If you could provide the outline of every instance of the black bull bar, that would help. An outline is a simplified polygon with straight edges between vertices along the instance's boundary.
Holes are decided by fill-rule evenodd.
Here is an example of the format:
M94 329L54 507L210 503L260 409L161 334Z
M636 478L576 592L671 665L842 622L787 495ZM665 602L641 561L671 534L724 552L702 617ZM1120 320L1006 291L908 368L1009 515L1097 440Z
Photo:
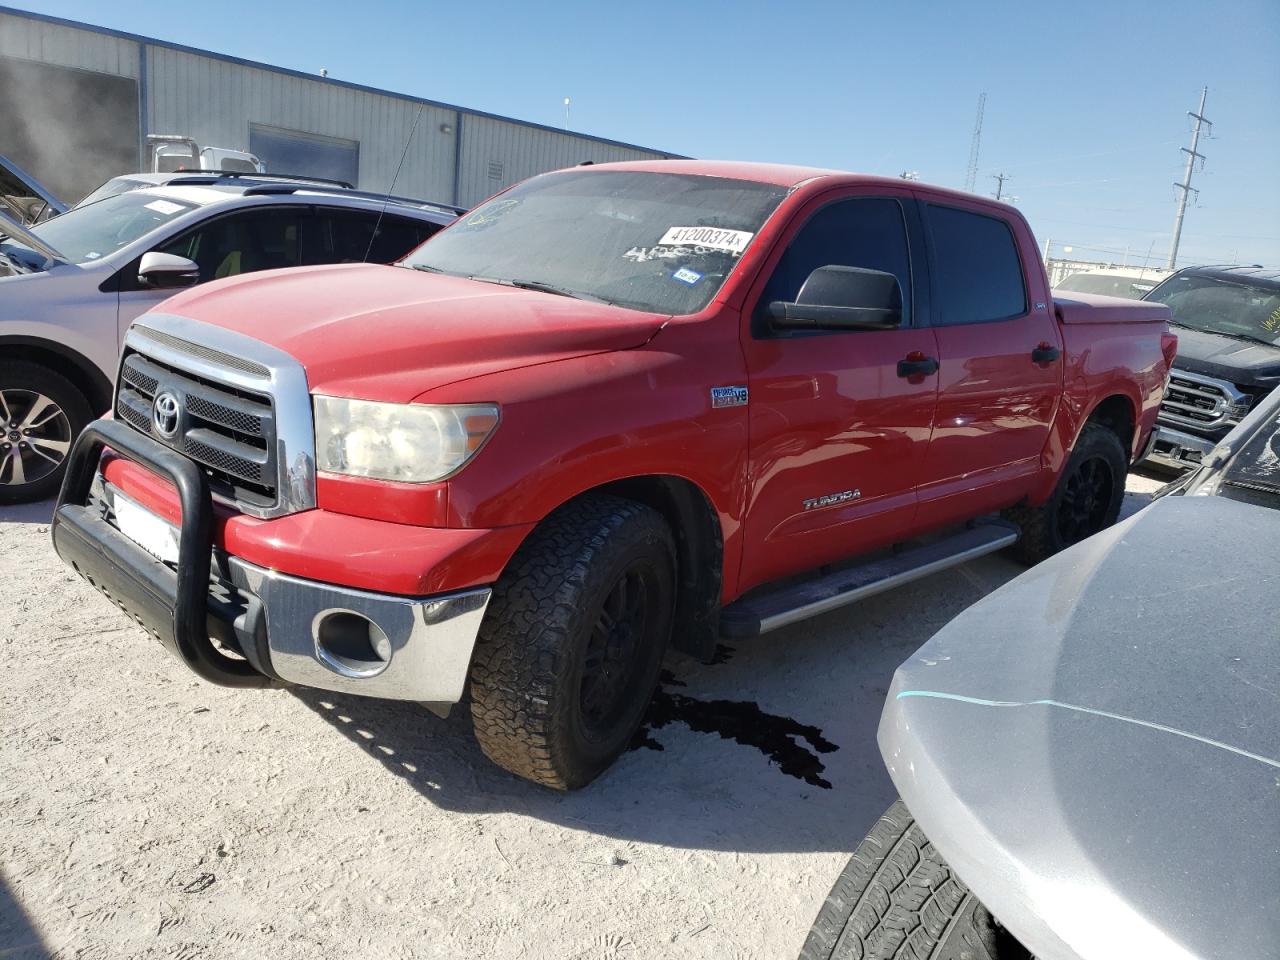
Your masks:
M202 470L189 459L119 421L99 419L88 425L75 443L52 520L51 534L56 552L82 576L146 628L200 677L214 684L233 687L265 687L274 682L246 661L229 657L218 650L210 638L210 585L213 507L208 481ZM105 520L101 508L88 503L104 446L172 482L182 503L177 570L151 555Z

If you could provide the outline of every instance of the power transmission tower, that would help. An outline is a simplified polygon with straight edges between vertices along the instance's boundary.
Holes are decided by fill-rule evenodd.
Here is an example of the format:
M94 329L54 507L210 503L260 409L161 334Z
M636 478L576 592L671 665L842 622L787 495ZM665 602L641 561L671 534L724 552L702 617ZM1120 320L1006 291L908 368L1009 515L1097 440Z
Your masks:
M1202 89L1199 110L1187 114L1195 120L1190 148L1180 148L1188 154L1183 182L1173 184L1180 191L1170 252L1167 265L1170 270L1175 268L1180 238L1188 197L1191 192L1200 193L1190 186L1196 158L1201 159L1203 168L1204 156L1197 151L1202 124L1212 128L1212 123L1203 116L1207 97L1207 86Z
M1011 176L1000 173L992 175L992 178L997 180L997 189L994 198L1000 201L1003 197L1003 185L1006 180L1011 179Z
M982 92L979 97L978 101L975 124L971 142L971 147L965 185L965 191L973 192L976 180L980 147L981 132L985 107L986 93Z

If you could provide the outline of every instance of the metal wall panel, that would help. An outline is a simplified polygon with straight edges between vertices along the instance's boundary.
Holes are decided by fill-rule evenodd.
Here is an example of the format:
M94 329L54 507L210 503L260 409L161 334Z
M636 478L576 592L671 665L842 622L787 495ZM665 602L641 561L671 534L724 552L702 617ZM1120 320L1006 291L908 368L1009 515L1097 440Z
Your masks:
M58 25L0 12L0 57L10 57L138 79L139 44L131 40L95 32Z
M138 79L144 133L186 135L205 145L248 150L252 123L359 143L359 188L378 191L388 189L403 154L403 168L394 187L398 194L470 206L502 188L528 176L590 160L599 162L667 156L663 152L611 143L441 104L426 104L391 93L259 65L214 54L45 17L0 11L0 56ZM417 130L405 152L416 117Z
M660 152L622 147L564 133L529 127L494 118L464 113L459 192L459 204L470 207L503 188L535 174L574 165L589 160L598 163L614 161L651 159L666 156Z
M419 108L418 103L157 46L148 46L149 132L191 135L201 144L248 150L250 123L254 123L354 141L360 144L359 188L381 191L389 188ZM395 188L395 193L446 202L452 200L455 114L450 110L422 105L420 119Z

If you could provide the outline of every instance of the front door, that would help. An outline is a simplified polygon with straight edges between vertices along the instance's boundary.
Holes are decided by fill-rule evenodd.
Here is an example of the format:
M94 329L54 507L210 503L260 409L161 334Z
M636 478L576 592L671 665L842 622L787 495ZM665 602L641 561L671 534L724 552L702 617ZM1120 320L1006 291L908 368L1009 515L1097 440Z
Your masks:
M297 266L300 262L300 224L302 208L290 206L272 206L240 211L209 220L157 246L156 251L189 258L199 266L201 282L259 270ZM137 279L138 260L121 270L119 281L118 331L121 341L130 323L140 315L176 292L172 289L156 289L143 286Z
M933 315L940 362L937 414L919 491L921 524L930 528L964 520L1007 506L1022 498L1039 471L1039 463L1062 391L1062 337L1049 303L1032 295L1040 286L1028 284L1029 270L1040 268L1034 250L1021 250L1008 223L992 208L949 201L946 205L926 202L921 205L930 238L934 301Z
M741 338L749 377L749 486L740 590L902 539L914 522L918 482L933 422L937 375L899 370L900 360L936 358L933 330L920 324L919 291L913 288L912 251L907 228L911 197L881 190L874 196L846 192L834 199L815 202L798 216L789 242L784 238L748 297ZM792 301L814 269L830 265L851 266L892 273L900 282L903 321L897 330L814 332L780 331L772 327L767 306L774 301Z

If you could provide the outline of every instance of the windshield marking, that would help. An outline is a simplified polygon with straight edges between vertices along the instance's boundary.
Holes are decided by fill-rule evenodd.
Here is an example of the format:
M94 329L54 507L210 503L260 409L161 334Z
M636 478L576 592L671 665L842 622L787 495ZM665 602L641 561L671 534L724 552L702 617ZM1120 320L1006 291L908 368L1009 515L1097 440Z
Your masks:
M911 697L919 697L948 700L980 706L999 707L1050 706L1119 721L1186 738L1280 769L1280 760L1269 758L1229 744L1191 732L1170 726L1097 709L1049 699L1041 699L1026 701L1001 701L927 690L908 690L899 692L895 698L899 700Z

